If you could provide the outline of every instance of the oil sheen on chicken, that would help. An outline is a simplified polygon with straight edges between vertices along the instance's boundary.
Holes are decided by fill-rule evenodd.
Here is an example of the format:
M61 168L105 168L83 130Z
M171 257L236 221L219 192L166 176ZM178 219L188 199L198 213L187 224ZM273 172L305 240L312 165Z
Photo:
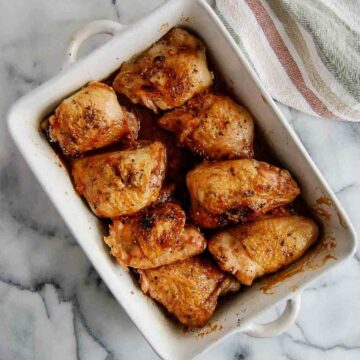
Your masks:
M139 124L136 116L124 107L120 105L113 89L105 84L99 82L93 81L70 97L66 99L56 108L55 113L49 119L49 136L52 141L58 142L63 152L67 156L74 157L85 152L112 144L121 140L130 142L136 139L139 128Z
M224 289L229 288L229 277L224 273L210 260L202 256L196 256L188 259L153 269L143 270L139 270L140 276L140 282L142 291L165 306L168 311L176 316L182 324L193 327L200 327L205 325L214 312L216 307L218 298Z
M307 249L317 240L319 232L317 224L311 219L301 216L285 216L279 217L267 218L236 226L218 233L209 240L208 246L209 250L223 270L231 273L236 276L240 282L247 285L251 285L254 279L269 273L273 273L290 264L302 256Z
M137 148L121 151L116 151L87 157L73 161L72 171L75 187L79 194L84 196L92 210L98 216L104 218L115 218L120 216L133 214L157 200L162 184L164 177L166 162L166 151L164 145L158 141L150 144L143 144Z
M205 250L206 244L206 240L196 228L191 225L185 226L185 213L178 204L172 203L163 203L155 206L146 208L139 212L133 216L114 220L113 224L110 228L110 235L104 238L105 242L111 247L111 252L125 269L129 266L134 268L145 269L152 268L167 264L193 256L198 254Z
M248 158L253 156L254 123L251 115L241 106L235 102L228 96L218 95L207 92L196 96L181 107L168 112L157 121L161 127L176 134L179 144L198 154L204 158L216 160L221 159L227 159Z
M142 104L156 112L160 109L165 110L182 105L194 95L210 87L212 83L212 75L208 70L204 46L200 40L183 29L175 28L170 31L135 61L124 63L114 81L113 86L116 92L126 95L132 102Z
M191 217L198 226L206 228L214 228L232 223L248 221L268 212L275 208L292 202L299 194L300 190L288 171L276 167L266 163L251 159L243 159L239 160L233 160L205 163L198 166L187 174L186 181L191 199Z

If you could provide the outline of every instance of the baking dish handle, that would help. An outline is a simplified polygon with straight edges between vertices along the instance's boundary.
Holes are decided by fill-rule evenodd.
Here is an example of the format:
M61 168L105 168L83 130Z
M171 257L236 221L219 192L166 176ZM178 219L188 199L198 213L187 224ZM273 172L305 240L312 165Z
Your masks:
M246 326L246 330L242 331L249 336L263 338L277 336L288 330L295 322L297 318L300 311L301 303L301 295L297 294L296 296L288 300L284 312L275 320L269 323L265 324L259 324L251 322Z
M114 35L123 29L124 25L114 21L108 20L96 20L86 24L80 29L76 31L71 35L70 42L67 48L66 53L66 58L64 62L64 67L71 64L75 62L78 51L83 42L93 36L97 34L105 34Z

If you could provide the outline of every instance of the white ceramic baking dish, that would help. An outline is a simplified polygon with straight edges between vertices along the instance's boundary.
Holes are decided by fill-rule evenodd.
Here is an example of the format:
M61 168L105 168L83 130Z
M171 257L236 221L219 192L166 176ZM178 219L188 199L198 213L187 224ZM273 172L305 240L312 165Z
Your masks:
M20 151L77 240L113 294L154 349L163 358L175 360L192 358L228 335L239 331L255 336L274 336L286 330L295 320L300 308L300 292L315 278L352 256L356 248L356 235L344 211L303 147L233 40L208 4L202 0L171 0L138 22L125 27L113 22L104 20L91 23L73 35L67 54L67 65L62 72L15 103L8 115L9 131ZM205 42L207 49L227 83L232 87L235 95L253 114L259 127L281 162L295 177L301 186L303 197L314 209L323 225L322 242L328 245L315 252L296 270L264 291L264 286L269 285L269 280L265 279L243 292L233 296L219 306L209 326L201 330L184 332L182 327L167 317L157 304L142 294L132 277L118 266L109 255L102 241L102 229L97 219L75 192L67 172L39 129L40 120L53 111L60 101L90 81L103 79L118 68L122 62L141 52L157 40L173 26L183 26L195 31ZM110 41L80 61L75 61L78 48L84 40L97 33L108 33L114 35ZM276 321L263 325L253 323L254 317L285 299L289 299L285 311Z

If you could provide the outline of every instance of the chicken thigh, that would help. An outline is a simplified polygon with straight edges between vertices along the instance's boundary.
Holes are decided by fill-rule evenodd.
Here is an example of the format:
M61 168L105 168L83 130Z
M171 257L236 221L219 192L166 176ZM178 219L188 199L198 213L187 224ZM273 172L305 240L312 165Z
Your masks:
M228 281L228 276L224 273L211 261L201 256L196 256L188 259L153 269L144 270L140 270L140 282L142 291L166 307L169 312L174 314L184 325L195 327L200 327L205 325L214 312L216 307L218 298L223 288L224 281Z
M172 203L162 203L150 208L146 208L133 216L118 220L114 220L113 224L110 228L110 235L104 238L105 242L111 247L111 252L125 269L129 266L134 268L145 269L152 268L167 264L196 255L204 251L206 244L205 238L201 234L194 226L185 226L185 212L181 209L179 205Z
M280 217L267 218L244 224L223 231L217 234L210 239L208 245L209 250L223 270L231 273L236 276L240 282L247 285L251 285L254 279L263 275L275 272L285 266L290 264L302 256L307 249L317 240L319 232L318 227L314 221L308 218L300 216L284 216Z
M113 86L116 92L126 95L133 103L138 103L142 104L156 112L159 110L167 110L181 105L191 98L195 94L200 92L210 87L212 83L212 75L208 70L204 46L200 40L183 29L177 28L173 28L149 49L133 62L124 63L114 81Z
M248 158L253 156L254 123L251 115L241 106L235 102L230 97L209 93L205 93L196 96L181 107L168 112L158 120L159 125L166 130L176 133L179 144L207 159L225 159Z
M120 105L113 89L105 84L99 82L93 81L70 97L64 100L56 109L54 115L49 118L49 136L51 141L58 142L63 152L67 156L74 157L87 151L103 147L114 143L120 140L124 140L131 141L136 139L139 128L139 124L136 116L124 107Z
M241 283L238 281L236 277L232 276L228 276L224 281L222 284L222 288L220 294L220 296L226 296L226 295L235 293L239 291L241 287Z
M143 144L137 148L91 156L73 161L72 171L75 187L79 194L84 196L94 213L98 216L104 218L115 218L120 216L132 214L151 204L158 198L164 177L166 162L166 151L164 145L158 141L150 144Z
M196 224L205 228L212 228L238 222L248 221L275 208L292 202L300 193L299 187L288 172L269 164L251 159L244 159L240 160L232 160L201 164L187 174L186 181L191 199L191 211L192 217Z

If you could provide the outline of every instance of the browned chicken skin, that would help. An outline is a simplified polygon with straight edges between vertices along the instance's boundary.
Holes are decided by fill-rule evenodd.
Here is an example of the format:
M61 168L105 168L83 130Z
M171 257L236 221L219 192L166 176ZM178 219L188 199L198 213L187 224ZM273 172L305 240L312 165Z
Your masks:
M141 288L144 292L165 306L167 310L178 318L180 322L187 326L198 327L204 326L212 315L217 304L217 300L223 289L223 285L229 286L228 276L224 273L211 261L201 256L196 256L185 260L162 266L158 268L139 271Z
M184 105L167 113L158 120L160 126L169 131L176 133L180 145L183 146L205 158L215 160L224 159L248 158L253 156L253 149L254 127L253 120L250 114L241 106L235 102L230 97L209 93L205 93L196 96L190 100Z
M240 282L247 285L251 285L254 279L266 274L276 272L281 268L288 265L301 257L304 253L317 239L319 232L318 227L314 221L308 218L300 216L284 216L278 217L268 218L240 225L221 232L212 237L209 241L208 246L210 252L215 258L222 269L235 275Z
M110 228L110 235L104 238L105 242L111 247L111 252L117 259L124 268L130 267L142 269L152 268L167 264L196 255L204 251L206 244L206 240L194 226L185 226L185 212L181 209L179 205L172 203L163 203L150 208L146 208L131 217L115 220Z
M222 284L222 288L220 294L220 296L225 296L229 294L235 293L239 291L241 287L241 283L233 276L228 276L224 281Z
M51 140L58 142L62 150L66 156L74 157L85 152L112 144L120 140L124 140L131 141L136 139L139 128L139 124L136 116L119 104L115 92L111 87L99 82L93 81L70 97L64 100L56 109L54 115L49 118L49 135Z
M164 146L159 141L154 143L142 145L137 148L91 156L73 161L72 172L76 189L80 195L83 195L89 204L92 210L97 216L102 217L116 218L120 216L133 214L157 200L163 182L166 163L166 151Z
M116 92L126 95L133 103L138 103L142 104L156 112L160 109L165 110L182 105L194 95L210 87L212 83L212 76L207 67L205 52L205 48L201 41L183 29L174 28L163 37L148 50L133 62L124 63L114 81L113 86Z
M288 172L266 163L250 159L243 159L204 163L198 166L187 174L186 181L191 199L191 208L192 218L199 227L212 228L242 221L248 221L268 212L275 208L292 202L300 193L299 187Z

